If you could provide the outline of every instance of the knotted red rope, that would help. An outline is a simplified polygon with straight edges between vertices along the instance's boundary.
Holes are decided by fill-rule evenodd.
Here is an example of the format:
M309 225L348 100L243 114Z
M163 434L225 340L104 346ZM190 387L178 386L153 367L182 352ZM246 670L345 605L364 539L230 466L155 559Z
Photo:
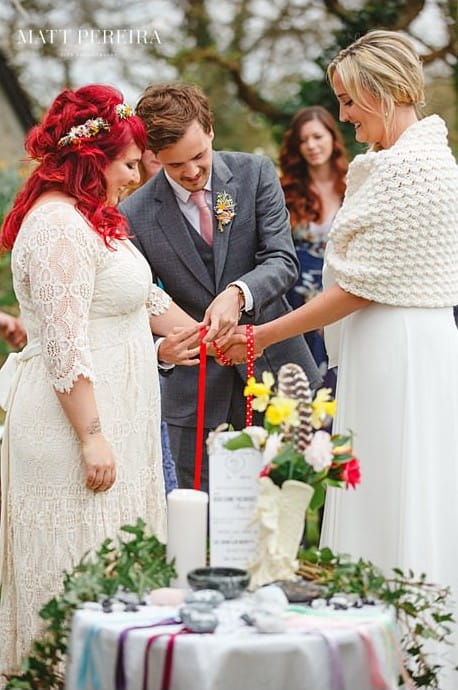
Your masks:
M194 482L193 486L195 490L200 490L202 465L204 434L205 387L206 381L206 345L203 340L207 332L207 327L200 328L200 355L198 385L197 406L196 437L194 476ZM246 324L247 352L247 380L254 375L254 333L252 324ZM245 426L252 426L253 412L251 404L253 396L247 396L246 400L245 417ZM227 366L232 366L233 362L228 358L224 354L214 341L213 345L218 358Z
M200 328L200 359L198 385L197 413L196 436L194 479L194 490L200 490L201 481L202 459L203 451L204 429L205 392L206 374L206 344L203 340L207 332L207 327Z

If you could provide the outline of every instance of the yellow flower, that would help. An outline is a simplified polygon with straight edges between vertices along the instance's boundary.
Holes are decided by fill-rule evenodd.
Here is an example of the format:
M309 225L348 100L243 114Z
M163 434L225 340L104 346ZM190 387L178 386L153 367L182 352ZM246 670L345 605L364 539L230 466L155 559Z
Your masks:
M327 420L335 416L336 408L336 401L331 399L331 388L323 388L317 391L314 401L312 403L312 414L311 421L313 428L320 429Z
M297 401L285 397L277 396L273 396L266 410L266 420L271 424L277 426L283 424L291 425L293 426L298 424L298 418L296 409L297 407Z
M272 387L274 383L274 376L269 372L264 372L262 376L262 383L257 383L254 377L250 377L248 380L244 390L244 396L246 397L251 395L255 398L252 402L252 408L257 411L263 412L268 405Z

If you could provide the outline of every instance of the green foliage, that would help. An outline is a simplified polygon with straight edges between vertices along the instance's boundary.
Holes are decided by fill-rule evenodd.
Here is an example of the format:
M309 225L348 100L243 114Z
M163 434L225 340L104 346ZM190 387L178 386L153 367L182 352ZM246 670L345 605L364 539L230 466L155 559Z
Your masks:
M329 597L339 592L353 593L362 598L374 598L395 609L402 636L401 643L406 667L416 687L439 689L441 665L433 662L431 655L427 650L429 641L433 640L444 645L451 644L450 640L451 626L454 621L452 612L450 589L428 582L425 574L415 575L411 569L406 573L398 568L393 568L393 576L386 576L370 562L361 559L357 562L352 562L343 557L335 555L329 548L319 549L314 547L299 552L300 572L306 577L326 586Z
M13 290L11 270L10 269L10 256L9 252L4 254L0 255L0 310L12 313L17 312L16 301L15 295ZM0 339L0 365L10 350L4 340Z
M10 253L0 254L0 309L12 313L17 312L16 301L13 289L11 272L10 267ZM14 197L21 183L21 178L19 170L5 169L0 169L0 226L5 215L11 206ZM9 349L5 342L0 339L0 366L8 353Z
M323 52L316 61L325 73L328 64L340 50L348 46L359 37L374 29L394 29L409 0L386 0L382 3L369 0L358 10L348 10L340 15L341 27L334 34L334 40Z
M386 0L382 3L369 0L361 9L347 10L340 15L341 27L334 32L332 40L315 61L323 75L321 79L302 80L298 94L295 99L285 104L284 109L293 115L300 108L316 105L321 105L330 111L337 121L339 118L338 103L326 78L326 69L330 62L341 50L349 45L359 37L371 30L383 28L389 29L394 27L407 3L403 0ZM346 123L341 123L340 127L350 159L366 150L367 146L359 144L355 140L353 127ZM277 129L273 132L278 142L284 132Z
M18 169L0 169L0 226L3 221L3 219L10 207L17 191L21 183L21 177Z
M9 677L6 689L49 690L62 690L64 686L63 672L72 615L79 604L88 601L98 601L112 596L120 590L136 593L141 600L148 591L156 588L169 586L172 578L177 577L173 564L166 561L165 546L159 542L155 536L146 533L144 522L139 518L136 524L121 527L121 531L125 536L120 535L116 544L111 539L106 539L94 555L86 554L72 571L64 574L62 594L51 599L40 611L40 617L47 623L44 632L32 645L31 655L24 660L18 673Z

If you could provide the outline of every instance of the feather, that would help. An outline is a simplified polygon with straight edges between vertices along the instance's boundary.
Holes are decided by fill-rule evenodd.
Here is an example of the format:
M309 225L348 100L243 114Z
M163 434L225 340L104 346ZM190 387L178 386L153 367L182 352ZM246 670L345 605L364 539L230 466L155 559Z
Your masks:
M303 454L311 442L313 434L313 430L311 422L311 413L312 393L310 387L309 381L303 369L298 365L294 363L286 363L280 369L278 375L278 393L283 396L296 400L298 404L297 409L299 417L300 423L295 432L295 444L297 451Z

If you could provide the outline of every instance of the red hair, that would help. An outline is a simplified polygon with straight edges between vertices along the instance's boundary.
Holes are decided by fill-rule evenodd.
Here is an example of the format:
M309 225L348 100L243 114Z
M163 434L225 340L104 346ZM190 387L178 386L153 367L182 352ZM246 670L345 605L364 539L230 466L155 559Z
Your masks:
M137 115L122 119L115 113L115 105L123 103L123 96L116 88L104 85L89 85L74 91L65 89L53 102L41 123L31 130L25 140L25 149L30 159L38 161L38 165L33 171L16 198L11 210L6 216L1 230L0 244L3 249L12 249L24 217L39 197L48 191L60 191L76 199L76 207L88 220L95 232L102 236L106 245L110 247L110 240L128 238L128 227L125 218L115 207L106 205L106 183L103 171L132 141L143 151L146 145L146 132L142 121ZM61 146L57 142L74 127L94 118L101 118L109 124L109 131L102 129L93 138Z
M334 119L330 112L321 106L311 106L297 112L284 135L280 150L279 158L281 173L280 181L285 195L286 204L290 213L292 227L304 222L316 222L320 220L322 211L322 201L317 192L312 188L308 165L300 152L301 136L301 130L304 123L317 119L330 133L333 139L333 149L330 162L335 181L334 188L337 194L343 199L346 187L345 178L348 167L348 158L342 136Z

